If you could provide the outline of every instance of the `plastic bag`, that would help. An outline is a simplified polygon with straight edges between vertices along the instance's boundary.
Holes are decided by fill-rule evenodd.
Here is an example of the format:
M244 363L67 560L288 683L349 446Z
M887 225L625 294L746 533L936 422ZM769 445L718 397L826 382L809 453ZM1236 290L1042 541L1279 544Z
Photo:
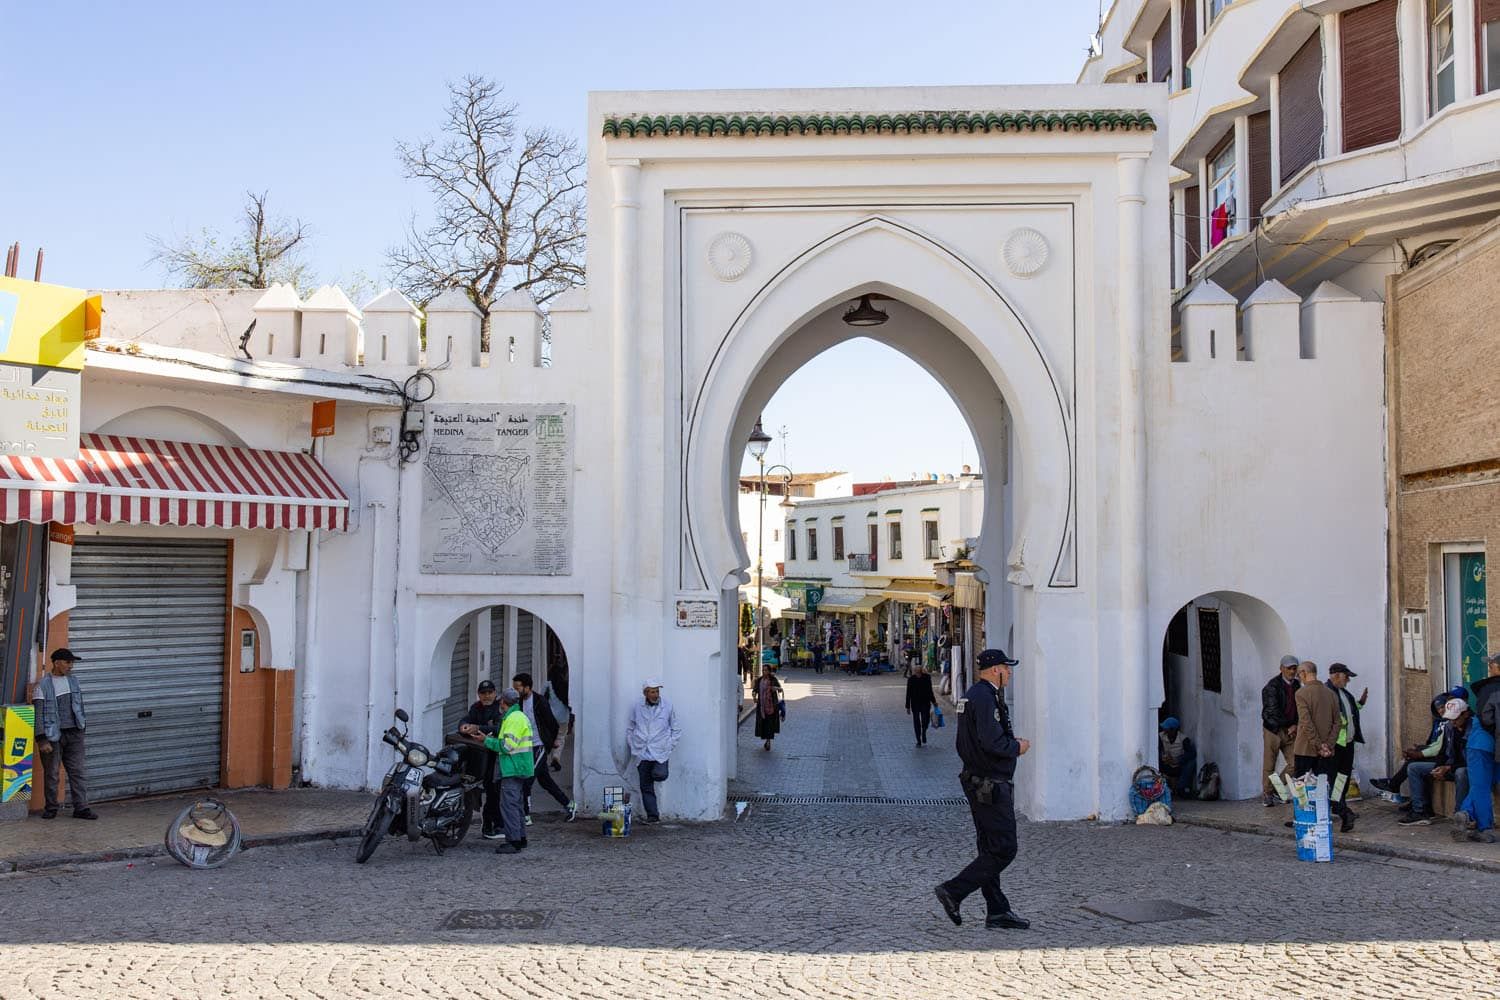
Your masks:
M934 728L943 728L945 724L943 712L939 706L934 705Z
M1137 825L1171 825L1173 821L1172 815L1166 806L1162 802L1158 801L1150 804L1146 810L1137 817L1136 821Z

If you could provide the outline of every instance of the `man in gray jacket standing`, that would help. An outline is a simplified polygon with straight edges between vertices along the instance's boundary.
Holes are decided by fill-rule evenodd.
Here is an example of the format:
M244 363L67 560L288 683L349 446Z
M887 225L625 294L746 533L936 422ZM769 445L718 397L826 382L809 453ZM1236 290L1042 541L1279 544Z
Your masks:
M88 806L85 755L85 709L80 686L72 671L73 664L81 659L65 647L52 652L50 671L42 674L35 687L33 699L38 737L37 745L41 755L44 773L45 806L42 819L54 819L59 809L59 766L65 769L75 818L93 820L99 817Z

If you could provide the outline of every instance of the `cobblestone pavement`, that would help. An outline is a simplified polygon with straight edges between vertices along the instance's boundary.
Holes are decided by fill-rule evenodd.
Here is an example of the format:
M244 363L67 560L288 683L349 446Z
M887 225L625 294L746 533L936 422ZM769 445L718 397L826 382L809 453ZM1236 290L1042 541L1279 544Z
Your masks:
M787 718L770 751L763 751L763 741L754 738L754 716L739 726L737 776L730 786L731 795L763 794L794 795L869 795L887 797L948 797L960 795L950 707L945 728L929 728L927 746L917 750L911 720L904 710L905 679L898 674L869 677L830 673L818 675L809 669L791 669L781 676L787 703Z
M1298 864L1283 840L1183 827L1022 824L1020 857L1005 881L1016 907L1035 922L1028 932L985 931L976 899L957 929L938 912L929 888L968 860L971 838L962 806L755 804L743 822L642 827L629 840L605 841L591 824L537 823L525 855L499 858L474 841L437 858L429 847L390 840L361 868L346 841L251 851L214 873L149 862L0 877L0 907L7 943L0 998L316 997L587 998L676 997L1137 997L1489 997L1500 995L1500 878L1486 873L1347 855L1332 865ZM774 772L782 792L834 792L878 785L837 759L814 765L818 725L833 743L859 740L851 706L866 698L865 737L879 756L889 705L877 686L844 689L842 680L816 684L789 708L787 735L770 754L748 783L759 786ZM1133 898L1171 898L1211 914L1195 919L1129 925L1085 908ZM438 928L455 909L542 910L551 922L529 930L449 931ZM881 795L907 791L893 745L891 762L874 767ZM927 753L949 757L935 738Z

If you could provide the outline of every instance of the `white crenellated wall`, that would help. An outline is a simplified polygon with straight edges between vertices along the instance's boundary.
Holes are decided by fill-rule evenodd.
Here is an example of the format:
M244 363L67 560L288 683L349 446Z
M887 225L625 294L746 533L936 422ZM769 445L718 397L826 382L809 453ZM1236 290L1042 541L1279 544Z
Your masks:
M1188 705L1178 708L1188 731L1220 766L1228 796L1258 795L1261 758L1258 692L1287 652L1318 663L1325 678L1329 663L1342 660L1360 674L1353 688L1370 687L1364 730L1368 744L1358 755L1368 774L1383 767L1387 693L1384 679L1385 547L1382 307L1326 282L1304 301L1278 282L1268 281L1241 305L1211 281L1200 284L1182 304L1182 357L1172 363L1161 346L1152 365L1149 468L1151 635L1159 647L1171 618L1188 602L1221 609L1225 651L1223 695L1202 692L1194 621Z

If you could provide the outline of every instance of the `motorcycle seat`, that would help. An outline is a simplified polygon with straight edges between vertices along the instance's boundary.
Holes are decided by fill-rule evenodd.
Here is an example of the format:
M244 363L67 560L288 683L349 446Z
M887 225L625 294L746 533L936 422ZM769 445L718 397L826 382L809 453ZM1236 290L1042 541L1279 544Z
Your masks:
M455 774L445 775L436 771L423 777L423 787L437 789L445 789L461 785L463 779L461 774Z

